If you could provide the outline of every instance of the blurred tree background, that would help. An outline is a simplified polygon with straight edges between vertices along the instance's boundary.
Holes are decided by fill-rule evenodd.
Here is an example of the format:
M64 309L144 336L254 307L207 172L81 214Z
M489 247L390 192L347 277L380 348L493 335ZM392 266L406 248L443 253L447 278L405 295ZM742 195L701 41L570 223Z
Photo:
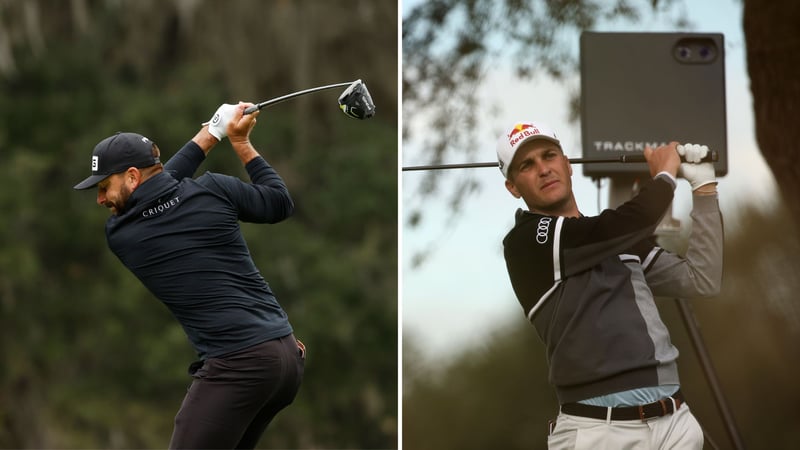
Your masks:
M298 90L360 78L366 82L377 106L376 117L364 122L349 119L337 109L338 90L324 91L264 109L250 139L286 180L296 204L296 215L278 226L243 226L253 257L289 315L297 336L309 346L304 384L294 404L278 416L259 444L265 448L393 448L397 446L397 1L358 0L240 0L222 3L208 0L72 0L68 1L6 0L0 6L0 240L0 448L165 448L169 441L173 419L190 380L185 370L195 356L179 325L107 249L103 231L108 212L96 205L94 193L73 191L72 186L88 174L91 150L98 141L117 131L137 131L153 139L168 158L209 119L219 104L244 100L258 102ZM225 141L216 147L200 169L247 176Z
M753 104L735 105L754 108L754 127L760 148L775 177L778 190L774 204L758 205L739 204L735 211L724 211L726 229L723 289L717 298L690 302L746 449L800 449L798 398L800 315L796 294L800 289L800 218L797 198L798 168L795 145L800 128L789 124L798 121L798 72L800 3L793 1L742 0L744 30ZM622 20L632 24L650 14L667 14L664 20L683 30L691 19L683 16L680 0L528 0L440 0L418 3L403 16L403 114L427 114L425 126L414 130L411 121L403 121L404 147L412 143L426 150L418 164L482 160L472 142L482 119L495 111L494 105L478 104L478 90L501 55L510 60L518 78L528 80L539 74L559 81L578 71L577 54L569 49L569 38L604 21ZM557 415L558 405L553 388L549 385L544 347L530 324L522 316L508 323L475 324L494 327L494 336L479 345L463 349L448 361L428 357L424 350L426 343L404 333L403 346L403 444L405 449L546 449L547 421ZM681 354L679 362L683 389L696 416L714 442L706 440L706 448L733 448L677 306L672 299L660 299L659 309ZM455 215L470 206L470 195L481 187L466 171L457 183L446 184L440 171L430 171L418 185L418 201L444 197ZM430 202L420 201L404 207L405 230L412 230L422 222ZM578 120L579 92L572 92L572 120ZM664 246L678 250L686 245L685 235Z

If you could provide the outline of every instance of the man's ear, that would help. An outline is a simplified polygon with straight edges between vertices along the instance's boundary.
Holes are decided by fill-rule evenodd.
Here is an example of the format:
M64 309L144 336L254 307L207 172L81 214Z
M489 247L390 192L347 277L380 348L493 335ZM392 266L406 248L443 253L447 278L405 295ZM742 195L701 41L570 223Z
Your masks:
M126 170L125 175L125 180L124 178L125 183L129 185L133 189L138 187L142 180L142 174L140 170L134 167L131 167Z
M505 184L506 189L511 193L511 195L518 199L521 198L521 195L515 186L510 180L506 179Z

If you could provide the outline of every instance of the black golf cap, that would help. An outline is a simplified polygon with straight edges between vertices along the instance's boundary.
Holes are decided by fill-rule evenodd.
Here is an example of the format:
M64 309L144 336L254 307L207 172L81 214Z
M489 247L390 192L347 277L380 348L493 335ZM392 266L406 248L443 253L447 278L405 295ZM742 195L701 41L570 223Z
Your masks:
M140 134L127 132L119 132L98 143L93 150L91 167L92 175L73 187L77 190L82 190L92 188L110 175L126 171L129 167L142 168L151 166L160 162L159 158L153 156L152 151L154 143Z

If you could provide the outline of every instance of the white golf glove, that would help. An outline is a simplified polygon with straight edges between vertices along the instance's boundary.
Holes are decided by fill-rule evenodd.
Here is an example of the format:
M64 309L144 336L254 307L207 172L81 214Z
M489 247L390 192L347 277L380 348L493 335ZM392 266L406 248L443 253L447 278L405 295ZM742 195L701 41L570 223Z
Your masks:
M208 132L220 141L227 136L227 127L234 115L238 105L228 104L222 104L216 111L215 113L208 123Z
M708 154L709 150L706 145L692 144L677 145L677 151L683 158L686 162L681 163L680 167L679 174L689 182L693 191L702 186L716 182L716 178L714 166L712 162L699 162Z

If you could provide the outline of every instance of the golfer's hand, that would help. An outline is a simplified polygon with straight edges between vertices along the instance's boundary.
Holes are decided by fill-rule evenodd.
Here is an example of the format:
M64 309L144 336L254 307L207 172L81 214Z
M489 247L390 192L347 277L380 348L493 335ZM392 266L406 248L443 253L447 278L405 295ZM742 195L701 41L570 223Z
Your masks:
M256 120L261 111L258 110L248 115L242 114L247 107L253 106L252 103L239 102L236 106L235 112L227 128L227 134L232 144L241 143L249 143L249 136L251 131L256 124Z
M712 162L699 162L708 154L709 150L707 146L696 144L685 144L677 146L677 152L686 162L680 164L679 174L691 184L692 191L696 191L700 187L714 183L716 183L715 169Z
M222 104L216 111L208 123L208 130L211 135L213 135L219 142L227 136L227 128L237 109L237 105L227 104Z
M676 178L681 163L680 158L676 149L678 142L670 142L668 145L660 146L653 150L650 146L645 146L644 155L650 170L651 176L655 176L661 172L667 172Z
M240 102L236 107L235 113L227 129L229 140L234 151L245 165L254 158L260 156L250 142L249 137L251 130L255 126L257 116L261 113L258 110L250 114L245 115L244 110L254 104L250 103Z

